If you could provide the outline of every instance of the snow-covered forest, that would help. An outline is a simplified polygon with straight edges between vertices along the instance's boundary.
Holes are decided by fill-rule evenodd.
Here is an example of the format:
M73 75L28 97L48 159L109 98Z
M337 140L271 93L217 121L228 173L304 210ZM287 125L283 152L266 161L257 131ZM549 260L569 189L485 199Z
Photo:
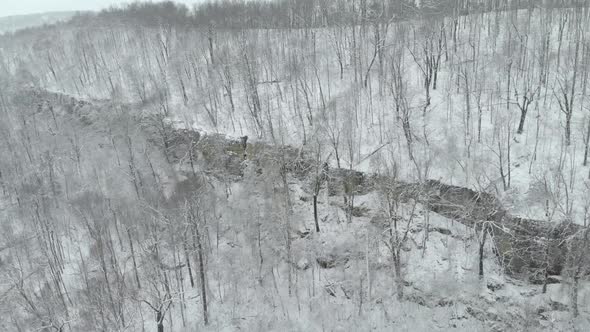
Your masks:
M74 15L69 21L0 34L0 331L517 331L589 331L590 322L590 4L583 0L226 0L189 7L171 2L137 3Z

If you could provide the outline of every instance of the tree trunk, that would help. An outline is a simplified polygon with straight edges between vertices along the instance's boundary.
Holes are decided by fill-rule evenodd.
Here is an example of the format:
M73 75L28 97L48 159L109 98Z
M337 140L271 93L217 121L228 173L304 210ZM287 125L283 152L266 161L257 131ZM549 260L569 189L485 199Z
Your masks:
M313 197L313 209L316 232L320 233L320 230L318 218L317 201L317 194L314 194Z
M208 36L209 48L209 53L210 57L211 65L215 65L214 56L213 35L213 27L211 26L209 26Z
M134 248L132 239L131 235L130 230L131 229L127 228L127 232L130 248L132 256L132 259L135 277L138 288L141 289L140 279L139 278Z
M566 115L565 134L566 138L565 136L566 145L569 146L571 145L571 125L572 111L571 111L567 114Z
M522 134L524 131L524 126L527 113L527 111L525 110L521 110L521 114L518 128L517 132L518 134Z
M485 226L484 226L483 230L482 239L480 243L479 250L479 278L483 280L484 274L484 265L483 261L484 251L487 234L487 230Z
M571 298L573 314L574 317L578 317L579 315L578 299L579 287L579 281L581 269L580 266L578 266L575 273L573 280L572 291L572 300Z
M186 238L183 242L183 247L185 254L185 258L191 286L192 287L194 288L194 280L193 276L192 269L189 257L188 250L186 243Z
M404 287L403 280L401 273L401 262L399 258L399 255L395 255L394 258L394 266L396 277L396 281L397 297L398 301L402 301L404 293L403 288Z
M542 294L546 294L547 290L548 280L548 275L547 266L545 269L544 276L544 280L542 290Z
M204 261L202 244L199 231L197 226L195 226L195 229L197 241L197 250L199 265L199 272L201 288L201 293L203 312L203 316L205 325L208 325L208 312L207 299L205 279Z
M589 121L588 126L585 143L585 148L584 157L583 166L587 166L588 164L588 160L590 141L590 118Z
M162 315L161 311L159 311L156 313L157 331L160 332L164 332L163 318Z

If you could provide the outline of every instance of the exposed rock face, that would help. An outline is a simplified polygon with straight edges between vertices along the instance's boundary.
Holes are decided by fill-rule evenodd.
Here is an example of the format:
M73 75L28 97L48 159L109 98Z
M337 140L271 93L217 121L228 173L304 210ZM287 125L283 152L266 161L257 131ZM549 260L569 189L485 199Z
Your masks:
M570 223L555 223L511 217L493 195L458 186L448 185L436 180L429 180L421 184L397 182L395 188L400 191L400 199L405 200L411 198L418 200L431 210L447 217L455 219L471 227L479 227L483 221L489 221L498 257L508 275L534 282L542 282L546 275L560 275L568 252L562 240L580 228ZM289 146L280 148L259 142L246 143L244 156L244 140L232 139L218 134L206 135L190 130L172 130L171 162L186 164L188 155L196 156L201 169L214 175L240 180L245 166L244 159L258 166L263 173L264 165L270 162L284 163L285 170L295 177L301 179L308 179L314 174L316 165L306 152ZM329 168L327 182L329 195L341 195L345 193L363 195L377 189L386 179L382 176L347 169ZM330 260L323 260L320 264L330 266Z
M395 190L400 190L400 200L416 199L433 211L471 226L478 226L483 221L490 221L497 254L508 275L534 282L543 282L546 275L560 275L568 258L568 248L563 240L579 231L580 227L570 222L555 223L511 217L493 195L461 187L448 185L435 180L429 180L421 184L395 181ZM220 134L208 134L190 129L179 129L157 117L141 117L136 119L141 123L152 142L163 149L169 162L178 165L183 172L203 172L228 180L239 181L243 176L247 162L257 168L260 175L268 164L274 164L298 179L309 180L319 167L305 150L288 146L278 147L259 142L254 142L238 138L233 139ZM26 89L20 92L28 95L29 101L41 111L48 110L74 115L91 124L93 116L100 116L91 111L105 106L99 101L85 101L41 89ZM347 169L328 168L326 180L330 195L354 194L363 195L375 190L385 183L391 183L392 179L379 175L369 174Z
M319 266L324 269L328 269L336 267L347 263L349 259L348 257L344 256L340 257L333 254L328 254L330 255L321 256L316 258L316 260Z
M444 184L438 181L430 180L425 183L425 191L429 192L428 197L428 206L431 210L448 217L456 219L469 226L476 226L483 221L491 221L491 231L493 235L498 258L506 270L507 274L520 279L527 279L532 282L540 283L545 280L546 275L560 275L568 254L564 239L572 235L581 228L571 222L551 223L543 221L526 219L510 216L495 196L487 193L482 193L466 188Z
M374 177L358 171L347 169L329 168L328 173L328 191L331 196L342 195L347 191L356 195L364 195L374 190Z
M468 188L456 186L448 185L435 180L429 180L424 183L423 191L427 193L427 197L429 204L429 208L433 211L445 216L458 219L467 219L463 222L474 222L481 220L500 222L506 216L506 212L503 208L500 203L492 194L477 192Z
M498 229L494 231L495 243L499 253L499 257L506 268L507 274L536 283L543 283L547 275L561 275L568 255L568 250L565 239L571 236L581 228L571 222L551 223L534 220L506 217L501 224L507 231Z

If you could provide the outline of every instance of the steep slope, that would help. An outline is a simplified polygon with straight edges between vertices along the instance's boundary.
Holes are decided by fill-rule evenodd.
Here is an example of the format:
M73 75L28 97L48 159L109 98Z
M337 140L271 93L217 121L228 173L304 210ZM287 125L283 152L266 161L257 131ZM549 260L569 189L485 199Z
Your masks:
M167 2L79 17L76 22L0 37L0 280L0 330L108 331L129 330L211 331L488 330L589 330L590 210L588 99L590 11L585 8L531 7L520 11L501 8L472 12L455 8L444 15L417 12L412 18L379 18L377 5L364 12L348 1L337 2L348 15L337 22L329 21L340 12L324 13L321 0L308 25L290 11L281 17L297 22L286 26L248 25L248 30L219 25L192 25L188 11ZM448 2L469 8L470 1Z
M401 248L404 299L396 300L399 291L391 261L390 223L383 216L387 203L376 180L345 170L330 169L329 181L320 188L318 203L321 232L315 232L311 205L313 164L302 153L289 147L281 149L259 143L248 143L244 159L242 142L217 135L182 130L170 137L169 151L136 154L133 161L126 152L129 142L112 138L128 135L140 152L144 141L162 149L160 134L153 125L154 117L130 105L117 105L102 101L80 101L62 94L38 90L24 90L17 94L31 96L33 105L41 103L43 107L34 113L38 123L46 123L47 133L40 125L38 133L53 150L55 176L67 175L68 179L54 179L59 192L55 207L49 202L40 218L58 237L43 243L57 243L63 260L59 286L78 307L60 313L61 299L48 294L43 302L34 295L40 311L54 306L44 324L57 324L69 316L71 328L102 325L93 320L89 310L106 310L114 303L124 306L125 327L134 331L157 324L148 315L149 305L134 306L135 301L148 301L152 306L158 298L155 292L164 290L156 271L169 275L173 295L169 315L163 322L167 329L178 331L203 329L199 295L197 278L198 262L189 243L192 276L177 247L187 226L183 208L173 203L184 195L208 203L194 206L207 216L207 278L210 330L321 330L410 329L418 331L437 330L565 330L586 325L589 313L584 306L576 321L570 318L569 282L549 285L545 294L540 287L509 278L496 257L492 240L484 246L484 277L478 277L479 234L469 226L431 211L435 201L420 203L408 188L399 202L400 234L409 234ZM10 281L3 290L3 315L8 313L8 301L22 302L23 294L51 293L49 284L39 289L19 288L14 268L28 270L14 259L41 261L44 268L31 271L23 281L28 284L52 276L52 253L21 257L22 244L36 252L32 238L45 239L43 227L33 232L12 228L11 237L17 240L4 249L3 271ZM40 191L19 192L18 201L7 202L2 213L27 223L28 201L42 203L51 197L51 182ZM120 293L112 300L95 296L84 280L108 281ZM36 323L19 313L11 313L12 320L4 320L6 331ZM74 143L80 146L82 166L76 166L76 155L66 153ZM282 181L281 155L287 156L287 192ZM347 194L349 178L366 178L357 182L353 196ZM167 198L150 193L149 187L156 187L158 178ZM20 178L3 182L5 188L19 189ZM126 109L126 123L112 114L113 109ZM588 288L583 282L579 296L580 303L587 301ZM70 145L59 137L78 131L78 135ZM342 197L355 201L351 218ZM106 243L95 237L100 226L107 235ZM135 176L141 179L139 198L135 199ZM96 191L86 187L92 177L100 183ZM73 162L71 166L57 161L68 154ZM84 166L96 164L88 157L99 158L100 168ZM458 201L446 196L444 201L455 206ZM67 216L68 224L62 224L60 215ZM152 227L160 228L158 241ZM287 250L285 235L291 239ZM101 242L107 252L100 254ZM195 148L193 158L187 148ZM101 255L107 263L101 268ZM208 196L198 196L204 189ZM62 145L65 151L54 150Z

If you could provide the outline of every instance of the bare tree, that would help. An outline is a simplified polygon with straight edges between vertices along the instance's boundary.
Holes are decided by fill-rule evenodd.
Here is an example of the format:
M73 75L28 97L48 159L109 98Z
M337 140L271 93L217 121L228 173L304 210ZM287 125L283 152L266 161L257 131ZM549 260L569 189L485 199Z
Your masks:
M415 220L417 209L418 200L412 199L407 203L402 203L403 190L397 182L397 175L398 171L395 163L384 161L381 166L382 170L381 174L382 178L380 182L379 189L380 196L385 228L383 232L384 239L383 242L388 249L391 257L398 300L402 301L404 294L404 285L405 281L403 275L403 257L404 249L410 241L410 229Z
M205 325L209 324L209 318L207 296L207 282L206 278L205 253L203 242L203 230L207 229L203 226L206 224L206 211L204 210L204 206L201 205L203 201L191 202L186 201L186 206L188 223L192 229L194 242L196 246L195 251L196 249L197 260L199 268L200 291L202 308L203 320Z
M577 18L577 23L578 27L575 32L575 36L572 69L571 79L565 78L563 76L557 80L559 87L557 92L554 87L554 94L559 104L560 109L565 117L565 139L567 147L571 145L571 135L572 131L571 126L571 121L573 116L576 97L576 87L578 71L580 45L584 42L583 31L581 27L582 22L581 18Z
M539 92L540 86L534 87L531 83L534 81L529 77L523 78L523 84L522 91L519 92L519 88L516 82L513 83L515 94L515 102L512 102L517 106L520 111L520 118L518 127L517 134L521 134L524 132L524 128L527 114L528 114L529 107L535 100L535 98Z

